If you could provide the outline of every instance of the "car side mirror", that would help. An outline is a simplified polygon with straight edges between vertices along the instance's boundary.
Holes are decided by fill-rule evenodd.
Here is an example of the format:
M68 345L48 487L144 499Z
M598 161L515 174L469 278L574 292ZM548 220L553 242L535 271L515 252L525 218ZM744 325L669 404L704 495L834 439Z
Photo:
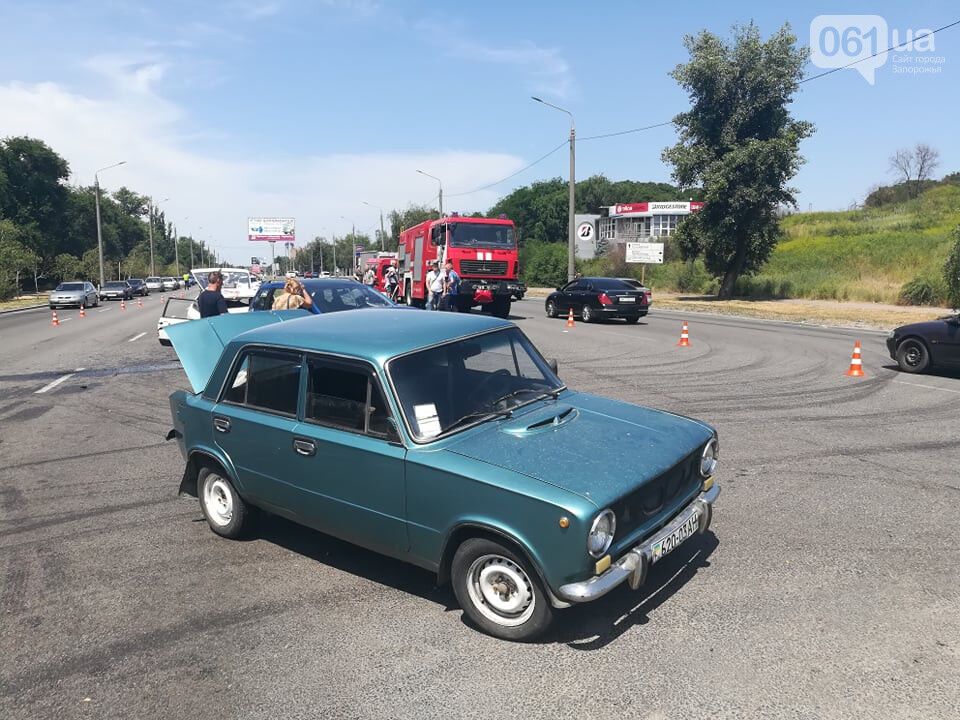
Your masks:
M553 373L558 376L558 362L556 358L547 359L548 365Z

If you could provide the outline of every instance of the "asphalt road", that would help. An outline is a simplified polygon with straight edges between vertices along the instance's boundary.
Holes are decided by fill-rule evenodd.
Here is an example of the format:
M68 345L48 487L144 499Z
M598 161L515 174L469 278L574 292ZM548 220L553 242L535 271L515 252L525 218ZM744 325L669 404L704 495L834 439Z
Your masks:
M172 353L155 342L158 297L150 297L143 309L61 313L62 326L52 328L46 310L0 317L0 718L330 718L591 717L952 718L960 717L960 552L957 542L959 377L946 375L906 376L892 370L879 334L689 315L692 348L677 348L680 316L657 311L640 325L566 325L543 317L541 301L530 298L516 305L515 320L544 352L559 359L561 376L574 388L700 417L716 425L721 437L720 497L711 534L696 537L654 568L644 591L620 589L598 602L566 611L543 643L514 645L481 635L464 623L449 588L435 588L432 575L276 519L266 522L257 538L242 543L220 539L207 529L196 502L175 497L183 465L176 447L162 438L170 425L166 396L186 383ZM865 379L844 377L855 338L864 342Z

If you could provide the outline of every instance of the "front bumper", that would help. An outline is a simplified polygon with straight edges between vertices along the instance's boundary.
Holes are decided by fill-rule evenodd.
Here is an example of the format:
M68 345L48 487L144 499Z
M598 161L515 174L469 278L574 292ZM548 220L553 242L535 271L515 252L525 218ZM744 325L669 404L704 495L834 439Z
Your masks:
M588 602L604 596L616 587L629 580L634 590L645 582L648 567L652 564L654 553L654 545L660 543L688 521L695 513L700 513L698 532L702 534L709 528L712 518L712 507L720 493L720 485L716 481L708 491L702 492L661 529L626 553L603 573L584 581L562 585L558 593L561 600L574 603Z
M895 336L893 337L888 337L886 340L886 345L890 356L892 360L897 360L896 354L897 348L900 338Z

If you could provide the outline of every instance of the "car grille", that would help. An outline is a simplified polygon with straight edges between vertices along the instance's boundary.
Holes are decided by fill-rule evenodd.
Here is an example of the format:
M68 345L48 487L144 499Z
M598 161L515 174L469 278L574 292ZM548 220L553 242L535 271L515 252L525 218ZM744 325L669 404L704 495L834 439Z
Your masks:
M461 272L465 274L478 275L507 275L508 261L477 260L461 260L460 263Z
M701 481L698 468L699 452L694 451L679 463L619 501L612 506L617 518L616 536L621 537L626 536L665 510L673 510L680 500L690 495Z

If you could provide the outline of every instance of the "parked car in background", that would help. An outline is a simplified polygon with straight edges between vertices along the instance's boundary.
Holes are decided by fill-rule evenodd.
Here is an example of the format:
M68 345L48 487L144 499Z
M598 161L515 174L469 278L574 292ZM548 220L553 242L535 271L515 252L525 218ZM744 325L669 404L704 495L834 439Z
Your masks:
M162 289L166 291L172 291L180 289L180 281L176 278L170 276L162 277Z
M650 302L649 289L639 288L620 279L601 277L583 277L570 282L550 294L545 301L545 310L548 317L566 317L571 309L586 322L599 321L608 318L623 318L628 323L635 323L648 313Z
M164 305L162 312L157 324L158 341L162 345L169 346L170 342L166 330L170 326L190 321L202 319L195 298L168 297ZM249 310L248 306L242 303L228 302L227 314L246 314Z
M143 296L149 295L149 289L146 285L145 280L137 278L127 279L127 283L131 286L134 295Z
M260 286L259 278L246 269L224 267L222 268L199 268L191 271L191 278L199 287L204 288L208 285L210 272L219 271L223 279L221 293L226 300L233 301L249 302L256 294Z
M270 511L323 532L436 572L439 584L450 581L461 607L478 628L501 639L532 640L545 631L560 608L597 599L625 582L635 589L645 582L648 569L695 534L707 532L720 488L714 477L718 454L717 433L706 423L670 413L569 390L521 330L509 322L483 315L385 310L297 318L286 312L203 319L167 329L193 390L171 394L172 431L186 464L179 492L195 496L212 531L234 539L249 531L254 508Z
M99 294L101 299L108 300L130 300L133 296L133 289L127 281L108 281L100 289Z
M511 301L517 301L522 300L527 290L527 286L523 283L518 281L516 282L508 282L507 287L511 294Z
M960 314L945 316L936 320L914 323L898 327L889 332L886 342L889 354L898 364L901 370L910 373L921 373L935 367L950 368L960 367Z
M164 288L163 287L163 281L161 277L152 276L145 279L145 285L149 291L162 292Z
M319 278L317 279L305 279L301 282L313 300L316 314L375 307L376 308L400 307L381 293L368 286L348 278ZM285 281L270 281L262 284L250 304L250 311L272 310L274 298L283 291Z
M100 298L97 290L92 283L84 281L74 281L59 284L49 295L49 306L54 309L63 306L71 306L86 307L99 305Z

